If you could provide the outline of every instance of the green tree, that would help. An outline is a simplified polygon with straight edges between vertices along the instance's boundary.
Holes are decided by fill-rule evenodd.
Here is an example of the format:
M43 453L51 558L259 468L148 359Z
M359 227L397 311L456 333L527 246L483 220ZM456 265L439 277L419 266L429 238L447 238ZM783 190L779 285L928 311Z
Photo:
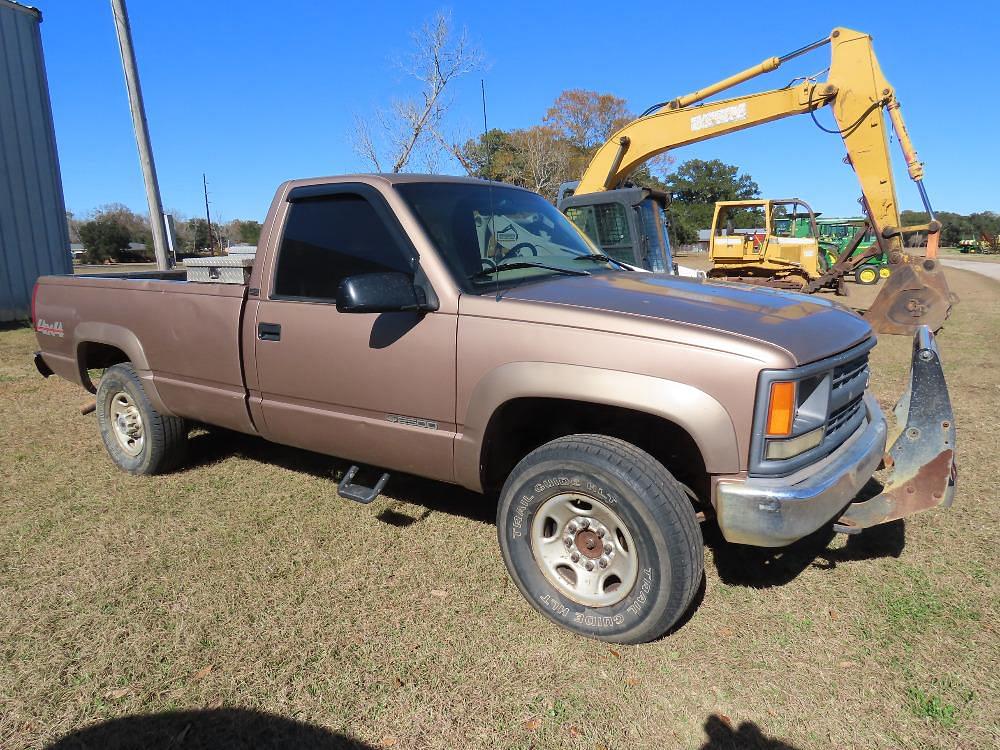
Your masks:
M456 156L470 175L485 179L509 182L516 184L521 170L518 152L510 132L494 128L474 139L470 139L457 151Z
M581 153L589 156L615 132L633 119L624 99L610 94L581 89L571 89L562 92L557 98L545 115L544 122L554 128L560 137Z
M741 174L738 166L726 164L719 160L707 160L693 159L683 163L672 173L666 177L665 184L672 197L670 212L672 243L683 244L696 241L698 230L708 228L712 220L714 205L717 201L751 199L760 196L759 185L747 174Z
M936 213L936 219L942 223L941 239L941 246L955 247L963 240L978 240L984 235L991 236L1000 234L1000 214L988 211L966 215L947 211L940 211ZM900 215L900 220L903 226L917 225L927 223L930 215L923 211L903 210Z
M87 252L88 258L91 262L101 262L107 259L118 259L129 249L130 235L128 228L114 218L104 217L99 217L83 223L79 227L80 238Z
M227 229L227 233L231 240L250 245L256 245L258 244L262 228L260 222L253 220L240 220L238 219L231 222Z
M219 225L213 222L210 229L207 220L199 218L195 218L188 221L185 230L188 246L183 250L192 252L215 251L218 247L218 237L223 236L223 230Z

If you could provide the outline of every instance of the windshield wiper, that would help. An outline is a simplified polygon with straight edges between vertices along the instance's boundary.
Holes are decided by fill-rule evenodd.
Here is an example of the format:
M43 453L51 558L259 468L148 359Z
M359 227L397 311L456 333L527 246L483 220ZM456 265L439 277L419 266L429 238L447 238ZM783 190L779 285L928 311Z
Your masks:
M472 280L491 277L501 270L525 268L539 268L574 276L590 276L590 272L560 267L541 263L524 261L517 261L513 262L503 263L498 264L492 268L482 270L472 274L468 278Z
M577 261L585 261L606 263L610 263L620 267L621 269L629 270L627 265L616 259L603 254L592 253L592 254L579 255L572 260Z

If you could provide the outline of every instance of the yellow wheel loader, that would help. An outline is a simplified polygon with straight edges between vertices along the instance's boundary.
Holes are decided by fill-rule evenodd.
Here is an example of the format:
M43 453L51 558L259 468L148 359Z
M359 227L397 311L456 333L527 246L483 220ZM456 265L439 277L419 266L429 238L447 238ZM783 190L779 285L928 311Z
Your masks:
M866 316L877 332L913 334L921 324L939 330L957 299L950 291L936 257L940 230L923 183L924 171L906 129L894 90L882 73L868 34L837 27L829 36L784 55L768 58L759 64L697 91L653 106L616 133L598 149L572 193L559 202L561 210L574 209L570 216L587 217L589 206L598 214L609 205L619 204L632 209L636 216L625 215L633 229L641 234L644 224L636 217L643 204L617 201L615 192L629 186L629 176L652 157L677 148L795 115L810 115L817 126L841 137L860 185L867 222L820 277L808 280L800 289L806 293L837 283L870 257L886 252L892 272ZM824 46L831 47L831 63L822 82L815 75L796 80L782 88L724 100L705 101L711 96L781 67L783 63ZM900 143L910 178L916 183L929 223L917 226L901 226L888 146L890 126ZM789 273L769 266L780 265L777 254L763 265L745 264L737 278L787 286ZM904 235L919 232L927 234L926 255L916 258L904 252ZM830 107L838 127L827 129L815 118L816 109ZM871 230L878 242L855 255L863 238ZM651 244L640 235L640 245Z

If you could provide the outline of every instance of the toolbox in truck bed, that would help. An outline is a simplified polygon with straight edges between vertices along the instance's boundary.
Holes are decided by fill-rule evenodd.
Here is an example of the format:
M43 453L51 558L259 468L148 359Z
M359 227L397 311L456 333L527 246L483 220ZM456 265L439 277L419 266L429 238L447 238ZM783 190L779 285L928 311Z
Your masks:
M232 255L191 258L183 260L187 273L187 281L205 283L248 284L254 258L250 255Z

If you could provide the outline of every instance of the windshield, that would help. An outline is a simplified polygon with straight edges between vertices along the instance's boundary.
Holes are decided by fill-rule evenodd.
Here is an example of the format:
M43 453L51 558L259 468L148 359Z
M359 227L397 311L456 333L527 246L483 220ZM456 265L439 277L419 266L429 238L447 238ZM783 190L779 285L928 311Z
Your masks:
M538 194L510 187L470 183L444 183L419 182L397 184L396 188L410 207L445 261L463 292L479 294L522 283L569 273L598 273L619 270L618 266L595 257L580 263L581 256L592 256L597 252L584 235L551 204Z

